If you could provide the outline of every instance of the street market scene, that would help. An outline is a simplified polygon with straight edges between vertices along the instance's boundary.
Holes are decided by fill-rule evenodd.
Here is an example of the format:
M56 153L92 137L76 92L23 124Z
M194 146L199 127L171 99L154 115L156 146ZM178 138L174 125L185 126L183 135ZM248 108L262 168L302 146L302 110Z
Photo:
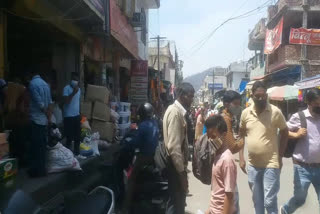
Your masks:
M187 0L0 0L0 214L251 214L320 214L320 0L229 0L223 1L201 0L197 1Z

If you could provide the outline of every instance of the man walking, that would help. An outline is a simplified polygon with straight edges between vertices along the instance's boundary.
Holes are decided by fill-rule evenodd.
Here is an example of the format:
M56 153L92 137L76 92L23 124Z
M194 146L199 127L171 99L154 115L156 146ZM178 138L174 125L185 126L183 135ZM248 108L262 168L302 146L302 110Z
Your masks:
M282 158L286 149L288 134L288 130L284 116L278 108L268 103L267 98L267 88L262 82L258 81L254 83L252 90L254 104L244 110L241 116L240 123L240 136L244 138L245 136L248 147L248 157L249 159L248 174L249 185L253 195L252 197L254 204L256 214L264 214L266 209L268 214L278 214L277 194L278 194L280 187L280 171L282 167ZM240 153L240 168L246 173L243 149ZM280 130L280 139L278 142L278 130Z
M188 142L186 116L187 110L190 108L193 101L195 91L193 87L190 83L182 83L176 90L177 99L173 104L169 106L164 116L163 125L164 141L167 152L170 157L171 163L168 167L169 200L168 201L166 213L169 214L185 214L186 197L188 190L187 170L188 160Z
M71 148L72 140L74 143L74 154L76 157L83 158L85 158L80 155L79 156L80 136L81 127L80 123L81 119L80 118L80 99L81 93L79 87L78 80L79 82L79 77L77 73L73 72L72 75L71 82L66 86L65 87L63 91L64 103L64 129L67 140L67 146L70 150Z
M51 104L52 102L50 89L48 84L38 75L34 75L29 85L30 97L30 107L31 133L31 137L32 143L30 151L31 153L30 155L31 159L29 173L31 177L38 177L46 175L46 157L47 135L47 126L50 121L51 115Z
M308 106L308 108L302 112L304 114L304 118L300 118L299 114L297 113L293 115L287 124L289 129L289 138L295 139L299 139L296 145L293 156L294 170L294 195L281 209L281 214L290 214L295 212L298 208L302 206L305 202L310 184L312 183L319 198L320 196L320 143L319 139L320 135L320 89L311 89L306 95L306 99ZM303 123L302 120L305 120L307 127L307 131L305 128L301 128Z

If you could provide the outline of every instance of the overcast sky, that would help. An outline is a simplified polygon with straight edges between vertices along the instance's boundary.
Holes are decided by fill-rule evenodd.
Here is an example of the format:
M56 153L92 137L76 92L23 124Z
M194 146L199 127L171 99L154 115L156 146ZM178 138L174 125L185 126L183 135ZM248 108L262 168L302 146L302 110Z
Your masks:
M154 37L160 35L176 42L177 47L180 58L184 61L184 65L183 72L185 77L202 71L213 66L228 66L231 62L250 58L253 54L247 49L248 43L248 33L262 17L266 17L267 8L254 12L252 16L245 18L231 21L219 29L200 50L200 41L204 39L213 29L232 16L237 16L257 8L265 2L272 2L265 0L198 0L161 0L161 6L159 10L150 10L150 26L149 33L150 37Z

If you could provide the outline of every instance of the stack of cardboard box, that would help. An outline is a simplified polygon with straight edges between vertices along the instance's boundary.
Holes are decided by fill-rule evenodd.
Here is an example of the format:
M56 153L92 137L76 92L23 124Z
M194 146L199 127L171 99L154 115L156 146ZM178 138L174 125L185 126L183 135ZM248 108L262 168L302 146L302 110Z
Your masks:
M91 121L91 126L92 132L99 132L100 138L109 142L113 142L115 135L115 124L111 121L110 114L109 99L110 93L107 88L102 86L88 85L87 88L85 101L81 103L81 114L87 117L88 120Z

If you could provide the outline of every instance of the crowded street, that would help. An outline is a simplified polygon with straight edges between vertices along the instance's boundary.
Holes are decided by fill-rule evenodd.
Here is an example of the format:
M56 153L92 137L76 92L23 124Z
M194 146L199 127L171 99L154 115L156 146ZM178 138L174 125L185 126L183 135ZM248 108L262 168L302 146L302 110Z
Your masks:
M320 214L320 0L103 0L0 0L0 214Z

